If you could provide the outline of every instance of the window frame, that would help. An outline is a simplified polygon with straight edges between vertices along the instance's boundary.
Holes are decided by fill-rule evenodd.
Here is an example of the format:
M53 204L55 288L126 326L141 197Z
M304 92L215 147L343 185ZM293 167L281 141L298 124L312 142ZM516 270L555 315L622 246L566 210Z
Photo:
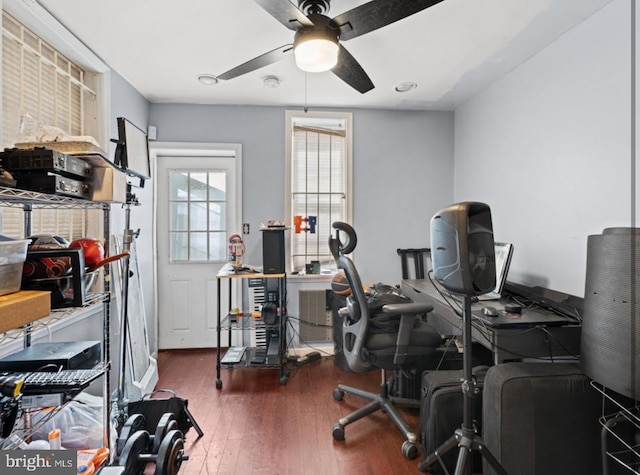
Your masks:
M54 17L37 2L25 2L18 0L3 0L2 4L3 16L5 12L63 57L84 71L84 82L88 85L90 90L95 92L97 99L92 101L82 101L80 107L83 118L81 127L83 135L92 135L107 153L110 149L110 68L71 33ZM90 211L82 211L87 215L81 218L82 225L86 230L86 235L102 236L103 218ZM48 212L48 228L58 234L66 234L59 231L59 226L51 224L51 218L55 218L57 214ZM9 140L3 132L3 121L0 121L0 137ZM35 210L34 222L39 221L40 210ZM42 232L34 226L33 233ZM0 216L0 226L2 223L2 216ZM12 228L12 232L18 231ZM0 105L2 100L0 95Z
M110 68L94 53L68 30L59 21L37 2L27 2L20 0L2 0L2 9L8 13L39 37L50 45L67 58L85 70L87 74L94 74L93 88L98 94L99 100L90 108L85 109L85 115L92 116L95 121L95 127L84 129L97 140L105 151L109 151L111 135L110 118Z
M342 219L348 223L352 223L353 213L353 114L349 112L315 111L286 110L285 115L285 221L291 225L293 221L292 208L292 178L293 169L292 165L293 143L293 124L295 119L300 118L306 121L318 119L318 126L332 120L345 122L345 155L344 159L345 189L345 215ZM290 233L286 233L286 244L287 268L289 272L298 272L305 269L294 269L292 255L292 241L294 233L293 228ZM318 236L319 241L328 243L329 236L324 237Z

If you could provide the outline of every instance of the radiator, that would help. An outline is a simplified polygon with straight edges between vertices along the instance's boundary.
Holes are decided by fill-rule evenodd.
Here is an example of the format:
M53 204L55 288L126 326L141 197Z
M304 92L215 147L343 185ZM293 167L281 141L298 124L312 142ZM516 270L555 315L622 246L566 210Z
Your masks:
M299 302L299 316L300 320L299 331L301 341L306 343L315 342L332 341L332 331L331 326L332 316L331 309L327 307L327 301L326 294L327 290L323 289L317 290L299 290L298 298Z

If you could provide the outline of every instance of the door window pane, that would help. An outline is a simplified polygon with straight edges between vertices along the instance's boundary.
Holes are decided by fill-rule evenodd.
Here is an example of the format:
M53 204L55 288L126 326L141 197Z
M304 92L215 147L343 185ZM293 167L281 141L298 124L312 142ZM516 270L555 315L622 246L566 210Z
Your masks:
M173 201L183 200L181 201L187 200L189 191L188 189L189 177L189 173L177 172L172 172L170 176L170 200Z
M222 172L210 172L209 175L210 196L209 197L210 200L217 200L221 201L226 200L226 173Z
M190 173L189 179L190 189L190 197L191 201L207 201L207 173Z
M224 230L226 226L226 203L222 202L217 202L213 203L209 203L209 231L217 231Z
M226 185L227 175L225 171L204 172L197 170L171 170L169 174L170 192L169 215L170 249L170 262L221 262L226 260L226 214L227 206Z
M190 235L190 261L205 261L209 260L208 258L207 233L201 232L191 232Z
M184 232L177 233L171 233L170 236L171 260L174 261L187 261L189 257L188 254L189 245L188 244L188 233Z
M226 234L221 232L215 233L209 233L209 247L211 254L211 260L218 261L222 261L226 260L227 256L227 238Z
M186 203L171 203L170 206L171 209L170 214L172 221L170 225L171 229L175 231L188 231L188 208Z
M189 206L190 211L189 216L190 230L195 231L204 231L208 229L207 203L196 202L192 202Z

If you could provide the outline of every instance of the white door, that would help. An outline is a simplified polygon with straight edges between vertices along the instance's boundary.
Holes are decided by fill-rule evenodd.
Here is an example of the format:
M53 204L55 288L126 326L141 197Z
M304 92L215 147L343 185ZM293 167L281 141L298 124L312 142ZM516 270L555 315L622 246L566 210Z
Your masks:
M196 153L193 149L183 150L155 150L157 189L156 223L158 310L158 349L216 347L217 312L216 274L227 261L228 236L239 232L241 220L240 184L241 162L239 146L234 150L207 150Z

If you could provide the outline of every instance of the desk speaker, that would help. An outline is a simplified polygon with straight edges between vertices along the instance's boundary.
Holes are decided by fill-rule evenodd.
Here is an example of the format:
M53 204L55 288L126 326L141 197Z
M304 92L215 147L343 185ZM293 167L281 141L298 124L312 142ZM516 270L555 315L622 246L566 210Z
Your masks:
M262 229L263 253L263 274L280 274L285 272L285 252L284 229Z
M434 278L451 292L466 295L480 295L492 291L496 284L495 252L490 207L484 203L472 202L465 202L451 205L438 212L431 220L431 252Z

